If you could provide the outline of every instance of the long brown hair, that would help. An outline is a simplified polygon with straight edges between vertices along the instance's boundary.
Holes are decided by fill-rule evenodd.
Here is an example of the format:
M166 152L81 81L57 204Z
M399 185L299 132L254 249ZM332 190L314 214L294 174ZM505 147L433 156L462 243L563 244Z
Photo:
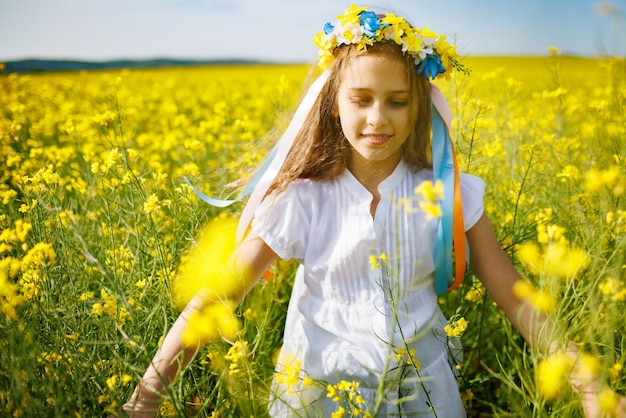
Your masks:
M411 113L414 117L413 131L403 146L403 155L405 162L415 170L431 167L428 149L431 131L431 114L429 97L429 84L427 79L421 75L417 74L414 59L409 55L403 53L399 45L389 42L378 42L364 50L359 50L353 45L346 45L337 49L334 60L328 70L329 76L296 137L283 165L270 188L268 194L275 190L282 191L293 180L303 178L321 181L337 177L346 169L352 148L342 131L337 113L337 99L339 88L345 68L357 57L366 54L372 54L403 60L411 93L410 98Z

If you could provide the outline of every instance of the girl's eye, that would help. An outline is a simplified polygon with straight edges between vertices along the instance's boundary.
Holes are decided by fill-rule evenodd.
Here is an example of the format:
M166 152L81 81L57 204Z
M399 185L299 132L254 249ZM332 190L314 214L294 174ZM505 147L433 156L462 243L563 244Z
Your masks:
M353 97L355 98L351 98L351 103L355 104L359 106L364 106L368 104L369 104L370 100L366 98L360 97Z
M354 104L361 107L368 106L372 103L372 99L365 97L352 97L350 100L352 104ZM404 107L408 105L408 101L406 100L392 99L387 102L389 106L396 108Z
M391 100L390 103L391 106L396 107L404 107L408 105L408 102L403 100Z

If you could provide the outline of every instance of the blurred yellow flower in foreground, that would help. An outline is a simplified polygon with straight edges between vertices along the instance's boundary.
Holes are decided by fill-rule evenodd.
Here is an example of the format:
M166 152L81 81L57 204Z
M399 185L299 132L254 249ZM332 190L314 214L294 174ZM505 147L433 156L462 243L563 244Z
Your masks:
M2 312L8 317L14 320L18 320L18 316L15 308L23 302L24 298L18 291L17 286L8 280L8 276L6 272L0 269L0 312Z
M235 248L237 221L234 217L219 216L208 223L200 232L197 239L193 244L189 252L182 257L174 280L172 284L172 297L176 306L181 309L202 289L218 300L225 299L236 289L239 282L233 275L229 265L230 258Z
M620 376L623 369L623 367L621 363L614 363L609 369L609 373L613 379L618 379Z
M537 228L538 243L529 242L518 245L516 251L517 258L534 274L545 274L562 278L571 278L589 266L590 259L587 253L582 249L576 248L570 245L568 240L564 236L565 229L556 225L539 225Z
M422 182L415 188L414 193L420 197L419 206L420 210L425 213L428 219L435 219L441 217L442 211L439 202L444 197L443 190L443 183L440 179L435 182L427 181Z
M570 357L563 353L556 353L551 355L539 363L536 369L536 377L539 390L544 397L548 399L553 399L558 396L566 379L571 371L573 365Z
M602 367L600 360L595 356L588 353L582 353L576 362L574 373L577 380L584 384L592 383L597 379Z
M276 379L277 383L284 385L289 394L295 394L298 390L298 386L302 380L303 386L307 386L312 383L311 379L307 377L304 377L304 373L301 369L301 360L295 360L290 364L285 365L280 372L276 374Z
M612 416L617 412L619 401L619 396L611 389L606 387L598 394L599 406L601 411Z
M526 302L532 306L536 310L541 313L545 313L549 312L553 309L555 302L552 296L545 291L536 289L529 281L523 279L517 281L514 285L513 290L514 294L517 298Z
M221 338L229 340L234 340L240 328L239 320L234 311L238 303L230 298L241 293L242 283L234 273L231 264L231 256L235 248L237 222L235 218L226 215L222 215L210 221L201 231L189 252L183 256L172 284L172 295L175 305L181 309L186 306L194 296L199 295L205 299L205 306L190 315L187 327L182 337L183 344L190 346L201 344Z
M240 328L239 320L235 314L236 303L232 301L211 303L202 309L191 314L188 320L187 326L182 336L182 343L187 346L197 346L222 338L229 340L234 340Z
M440 200L444 198L443 189L443 183L440 179L435 182L429 181L424 181L415 188L414 193L421 196L426 200L432 203L438 202Z
M584 185L586 190L590 193L600 193L605 188L611 190L615 196L620 196L626 189L626 178L620 171L620 167L616 166L612 166L604 170L599 170L595 168L591 168L587 173Z
M605 280L601 283L598 286L602 294L608 297L615 302L622 302L626 300L626 288L622 282L611 277L607 276Z

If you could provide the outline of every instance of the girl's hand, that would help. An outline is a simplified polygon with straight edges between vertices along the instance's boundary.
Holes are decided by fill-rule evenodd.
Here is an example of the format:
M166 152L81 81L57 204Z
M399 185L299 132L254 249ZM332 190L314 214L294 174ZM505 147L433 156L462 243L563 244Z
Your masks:
M136 387L133 393L127 402L122 407L123 412L112 414L107 418L120 418L124 417L137 418L155 418L158 414L160 405L162 401L162 396L149 388L146 384L145 380L142 380Z
M123 413L118 413L110 415L106 418L120 418L124 417L135 418L155 418L159 411L160 401L136 402L131 400L126 403L122 407Z
M600 394L594 391L586 391L581 394L582 407L586 418L622 418L626 417L626 397L616 395L617 406L614 413L608 413L603 411L601 407Z
M135 403L128 402L123 405L123 409L128 415L128 417L135 418L153 418L157 416L159 409L159 403L141 403L143 402Z

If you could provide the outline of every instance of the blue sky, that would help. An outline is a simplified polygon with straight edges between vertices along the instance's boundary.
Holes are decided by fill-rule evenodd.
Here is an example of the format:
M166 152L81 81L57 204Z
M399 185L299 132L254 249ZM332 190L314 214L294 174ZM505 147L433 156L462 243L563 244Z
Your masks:
M0 61L27 58L50 58L100 60L127 58L243 58L290 62L313 62L317 53L310 40L326 21L332 20L355 0L16 0L0 0ZM565 53L589 56L607 52L620 55L626 54L626 34L623 21L597 12L599 5L609 6L621 12L623 17L626 10L626 0L391 0L385 1L371 0L363 4L389 9L405 17L416 26L427 26L439 33L446 33L449 39L454 39L460 52L466 55L531 55L546 54L548 46L556 46Z

